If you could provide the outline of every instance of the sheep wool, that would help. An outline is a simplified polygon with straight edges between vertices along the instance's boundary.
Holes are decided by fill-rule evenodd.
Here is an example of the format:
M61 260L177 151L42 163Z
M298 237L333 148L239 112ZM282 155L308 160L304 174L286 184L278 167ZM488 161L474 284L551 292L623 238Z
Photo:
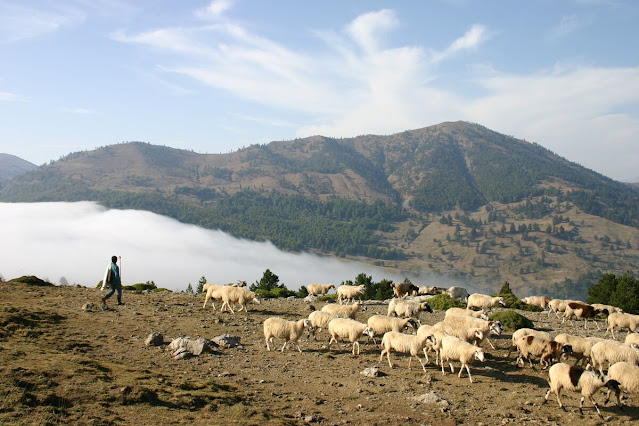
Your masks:
M390 331L385 333L382 339L382 349L379 362L383 361L382 360L385 353L391 370L393 367L390 357L390 352L394 350L401 353L409 353L410 355L408 367L410 370L411 362L413 357L417 358L424 371L427 371L424 364L419 357L419 352L422 351L426 344L426 341L434 342L434 337L431 335L409 335L394 331Z
M270 344L274 338L283 339L285 342L281 349L282 353L289 342L295 343L300 354L302 351L296 341L302 336L305 328L311 330L312 326L311 322L307 318L296 321L290 321L277 317L270 317L264 321L263 326L267 350L271 351Z
M616 380L620 385L618 389L608 389L605 405L609 400L611 391L615 392L618 406L622 408L620 397L621 389L629 393L639 393L639 367L626 362L617 362L610 367L608 373L608 378L611 380Z
M603 374L604 364L607 361L609 366L622 361L628 362L635 365L639 364L639 350L628 346L619 342L610 340L606 340L597 343L591 347L591 359L590 366L594 369L598 369L601 374Z
M615 339L614 331L617 326L620 330L625 328L629 330L629 332L635 332L639 326L639 315L635 315L627 313L612 313L607 317L608 326L604 337L608 335L608 332L611 332L613 339Z
M240 306L239 311L244 310L248 313L246 306L247 303L252 302L257 304L261 303L256 294L240 287L224 286L219 290L221 291L222 307L220 308L220 312L224 311L226 306L233 314L235 313L231 307L231 303L235 303Z
M340 305L332 303L326 305L322 307L321 311L335 314L341 318L349 318L354 319L356 315L359 310L366 310L366 306L360 303L361 302L357 302L351 305Z
M454 368L451 361L460 361L461 363L460 370L458 376L460 379L465 366L470 382L473 382L469 367L469 363L474 359L484 362L484 352L482 348L472 345L453 336L445 336L442 340L440 351L440 359L442 370L442 374L446 375L444 368L444 360L446 360L450 367L451 373L454 373Z
M330 290L331 289L335 289L335 285L333 284L308 284L307 289L308 295L323 295L327 294Z
M328 325L328 329L331 336L328 347L329 345L329 349L334 341L339 347L339 342L341 339L345 339L353 344L352 353L354 356L360 354L359 340L364 334L371 338L373 337L373 330L368 325L349 318L337 318L330 321ZM354 351L357 347L357 353Z
M383 335L387 332L391 331L400 332L408 327L415 329L417 328L417 324L413 318L398 318L379 315L370 316L367 321L368 326L372 328L374 335ZM374 336L373 340L376 345L376 343Z
M365 286L363 285L356 286L346 285L340 285L337 290L337 300L341 305L345 301L353 300L357 297L361 300L361 296L364 296Z
M325 312L321 311L314 311L309 314L308 319L310 320L313 327L313 330L309 332L309 337L311 334L316 341L316 333L328 328L329 322L334 319L339 317L334 313Z
M505 301L503 297L498 296L494 297L488 295L476 293L468 297L467 305L467 309L477 308L480 309L491 309L497 305L505 306Z
M485 320L488 320L489 318L485 310L476 311L468 309L454 307L448 308L445 313L445 318L448 318L450 316L468 316Z

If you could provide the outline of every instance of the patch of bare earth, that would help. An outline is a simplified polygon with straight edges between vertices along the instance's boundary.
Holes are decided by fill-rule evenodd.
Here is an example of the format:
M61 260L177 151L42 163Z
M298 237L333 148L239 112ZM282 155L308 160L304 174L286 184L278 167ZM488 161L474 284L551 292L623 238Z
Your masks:
M379 358L380 348L362 341L360 357L353 357L349 346L328 350L326 332L319 333L320 342L301 340L302 354L294 347L268 352L263 341L262 322L274 314L291 320L307 316L311 308L301 300L270 300L249 307L249 313L221 313L210 308L202 309L203 297L174 293L124 294L125 305L116 307L114 297L107 310L82 311L88 301L99 307L100 289L73 287L36 287L20 284L0 283L0 420L0 424L167 424L184 423L211 424L439 424L602 424L588 402L583 416L578 412L579 395L567 392L562 396L568 412L560 411L553 396L547 404L540 405L548 387L546 370L517 367L506 357L510 342L510 332L495 339L496 351L487 346L487 362L470 366L475 384L465 375L445 374L431 361L425 373L415 361L409 369L406 355L392 353L395 369ZM241 336L241 346L176 361L166 346L145 346L145 338L152 332L162 333L166 344L180 336L211 339L222 334ZM564 324L545 313L524 313L540 328L601 336L603 331ZM629 424L639 417L637 395L631 395L623 412L610 403L601 409L610 424ZM367 311L358 313L357 319L364 322L371 314L385 314L386 305L370 303ZM449 401L449 406L419 401L414 398L432 392ZM422 315L423 322L431 324L443 318L443 312ZM372 365L381 368L379 377L366 377L360 373ZM596 396L602 405L603 393Z

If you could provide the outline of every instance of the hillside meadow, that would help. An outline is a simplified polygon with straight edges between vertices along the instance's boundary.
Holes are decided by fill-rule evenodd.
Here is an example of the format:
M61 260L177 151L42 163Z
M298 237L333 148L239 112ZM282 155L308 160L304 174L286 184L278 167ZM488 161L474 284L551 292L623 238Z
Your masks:
M295 320L309 315L313 307L300 299L270 299L249 307L249 312L232 314L202 307L203 295L166 292L124 292L124 306L117 306L113 297L107 311L99 308L100 289L77 286L42 287L0 281L0 424L269 424L280 425L315 424L337 425L428 424L448 425L459 424L570 424L591 425L603 423L587 401L583 416L578 413L579 395L566 391L562 396L568 411L561 412L553 395L547 404L541 405L548 387L546 370L515 367L513 357L506 359L512 331L507 330L500 336L491 338L497 349L485 345L487 361L470 365L475 383L470 384L466 375L445 374L431 362L425 373L415 361L409 371L407 356L392 353L393 369L379 359L380 349L372 343L361 342L361 356L352 357L350 344L328 350L326 332L319 333L317 342L301 339L302 354L293 347L279 353L282 341L276 341L277 351L268 352L263 340L262 322L273 315ZM167 344L181 336L212 339L223 334L240 337L240 345L184 359L175 359ZM539 328L551 331L604 336L593 324L585 331L582 325L561 324L553 315L520 311ZM596 395L608 424L633 424L639 417L639 399L631 394L624 412L611 404L603 406L603 394ZM366 301L367 310L357 313L357 319L364 322L372 314L386 314L385 302ZM164 345L148 347L144 342L153 331L162 334ZM432 324L442 319L444 312L422 313L422 323ZM432 392L447 401L437 404L419 398ZM368 377L360 373L373 365L380 368L378 377ZM318 310L324 303L313 303Z

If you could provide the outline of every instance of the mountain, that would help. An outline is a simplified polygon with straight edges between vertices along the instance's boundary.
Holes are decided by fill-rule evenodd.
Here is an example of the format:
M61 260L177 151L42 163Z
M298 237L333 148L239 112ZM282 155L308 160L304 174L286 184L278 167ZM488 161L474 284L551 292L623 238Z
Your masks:
M639 189L608 178L558 156L536 144L506 136L474 123L451 122L387 136L368 135L338 139L318 136L249 147L229 154L202 154L139 142L125 143L74 154L9 181L0 194L1 201L61 201L94 200L113 208L135 208L153 211L208 228L218 228L242 238L269 240L285 250L307 250L357 259L414 273L431 272L496 287L507 279L513 288L549 288L559 294L587 286L594 273L633 270L639 259Z
M9 154L0 153L0 184L16 176L18 176L37 168L36 165L20 158Z

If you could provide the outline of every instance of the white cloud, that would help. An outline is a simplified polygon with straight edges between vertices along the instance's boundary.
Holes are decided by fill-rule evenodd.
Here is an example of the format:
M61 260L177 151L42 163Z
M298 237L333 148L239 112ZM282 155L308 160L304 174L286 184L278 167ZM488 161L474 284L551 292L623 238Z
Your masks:
M386 9L375 12L366 13L357 17L346 27L346 31L359 46L369 53L378 51L380 47L380 32L395 28L399 22L393 10Z
M148 212L131 210L108 210L92 202L73 203L0 203L0 221L3 225L0 252L2 263L0 273L6 279L27 275L35 275L55 283L63 276L70 282L92 287L102 279L102 274L112 255L122 256L122 277L125 285L153 280L158 286L176 290L184 290L190 282L194 288L202 275L210 282L225 283L241 280L253 283L261 279L264 271L269 268L290 289L297 290L300 286L315 282L340 284L343 280L354 280L358 274L364 272L377 282L383 279L404 280L402 276L381 271L368 265L322 257L306 253L294 254L280 251L270 243L259 243L234 238L220 231L207 230Z
M219 18L224 12L232 8L234 2L230 0L213 0L207 7L200 9L195 12L196 16L197 16L203 19Z
M68 8L62 8L48 11L22 5L18 3L2 2L0 5L0 36L0 43L12 43L25 39L37 37L46 34L54 32L64 27L72 25L85 19L85 14L79 10Z
M19 95L14 94L6 92L0 92L0 101L11 102L20 102L25 101L25 98Z
M442 52L434 53L432 60L434 62L438 62L453 56L460 52L475 49L481 44L487 40L488 36L488 32L485 26L478 24L474 24L463 36L455 40L447 49Z

